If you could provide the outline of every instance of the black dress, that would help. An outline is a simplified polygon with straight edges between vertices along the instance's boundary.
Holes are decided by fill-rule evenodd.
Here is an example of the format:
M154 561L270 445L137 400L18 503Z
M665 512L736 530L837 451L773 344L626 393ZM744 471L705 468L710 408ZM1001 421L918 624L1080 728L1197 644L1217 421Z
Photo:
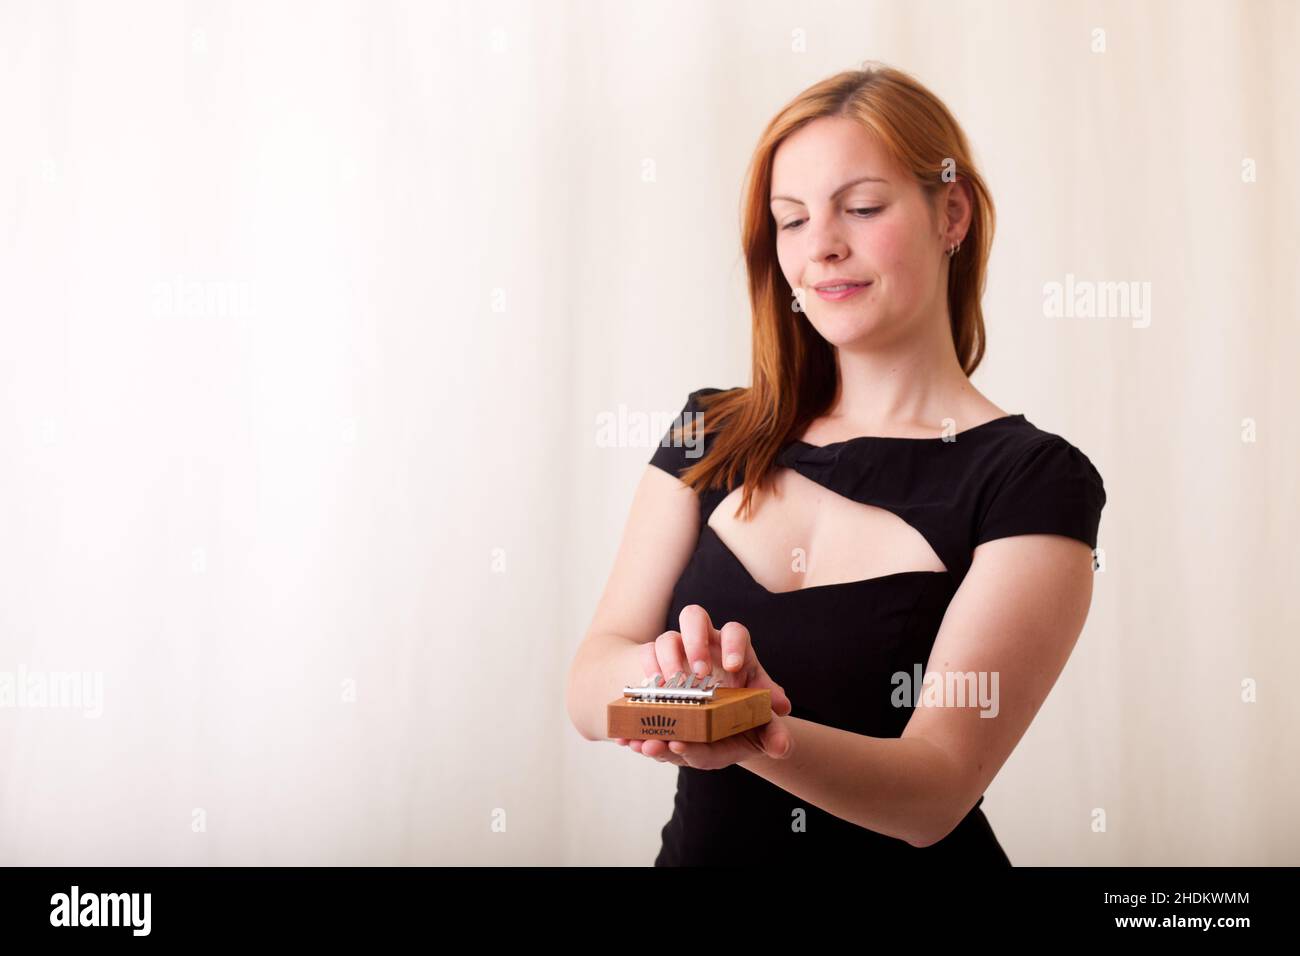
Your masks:
M696 602L705 608L717 628L731 619L746 624L760 662L791 699L791 716L874 737L900 737L913 709L890 705L891 675L924 667L948 605L969 568L975 546L987 540L1021 534L1052 533L1080 539L1094 549L1105 493L1101 476L1081 450L1016 413L957 433L956 440L862 437L816 446L797 440L786 443L777 462L843 496L890 511L920 532L948 571L907 571L856 581L773 593L758 583L712 529L706 519L732 489L711 489L700 496L701 529L695 552L676 583L663 630L678 630L681 609ZM995 867L1011 865L980 807L984 796L946 838L923 849L839 818L736 765L710 772L679 766L673 814L664 828L656 866L773 863L961 863ZM700 452L670 445L671 427L650 462L675 476L699 460ZM701 411L697 398L722 390L705 387L691 393L682 414ZM802 827L793 827L795 809L802 809ZM707 455L714 435L704 439L702 454Z

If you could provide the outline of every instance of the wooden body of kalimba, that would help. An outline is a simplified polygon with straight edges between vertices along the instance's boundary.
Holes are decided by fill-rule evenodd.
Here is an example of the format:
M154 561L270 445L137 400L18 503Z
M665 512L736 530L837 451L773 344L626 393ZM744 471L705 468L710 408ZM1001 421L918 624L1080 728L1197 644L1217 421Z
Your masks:
M678 673L666 683L658 674L638 688L624 687L624 696L610 703L607 709L607 734L608 738L678 740L689 742L713 742L768 723L772 718L770 689L721 687L712 676L703 679Z

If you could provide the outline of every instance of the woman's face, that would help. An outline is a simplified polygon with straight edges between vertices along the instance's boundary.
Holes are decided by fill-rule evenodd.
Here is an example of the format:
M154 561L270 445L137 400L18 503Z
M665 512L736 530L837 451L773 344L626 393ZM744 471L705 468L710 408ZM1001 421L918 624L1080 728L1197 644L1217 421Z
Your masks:
M779 264L788 283L802 299L803 308L816 331L833 346L880 347L911 333L942 309L946 300L945 241L920 185L894 166L870 132L850 119L823 116L782 141L774 156L770 207L775 223ZM815 287L837 279L869 284L845 296L818 292ZM948 188L939 193L946 200Z

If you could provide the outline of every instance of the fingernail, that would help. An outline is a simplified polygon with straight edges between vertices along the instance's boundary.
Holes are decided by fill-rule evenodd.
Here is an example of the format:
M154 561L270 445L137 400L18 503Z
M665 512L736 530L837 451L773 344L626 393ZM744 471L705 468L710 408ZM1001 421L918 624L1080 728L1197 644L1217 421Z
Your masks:
M711 668L709 664L703 660L695 661L694 670L696 674L701 675L708 673Z
M735 654L731 654L726 657L725 662L725 667L732 668L739 666L742 660L740 656Z

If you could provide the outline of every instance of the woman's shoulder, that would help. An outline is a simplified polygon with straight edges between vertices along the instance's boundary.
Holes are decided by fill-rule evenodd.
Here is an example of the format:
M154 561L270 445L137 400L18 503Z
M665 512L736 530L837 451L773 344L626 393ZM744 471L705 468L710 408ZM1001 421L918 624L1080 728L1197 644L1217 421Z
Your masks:
M745 386L738 386L726 388L705 386L690 392L687 398L686 407L697 410L701 409L705 397L720 393L742 393L747 390Z
M1104 481L1098 468L1082 449L1062 435L1039 427L1020 414L1013 428L1006 429L992 445L983 472L986 480L976 542L1025 533L1057 533L1075 537L1095 547L1100 516L1107 499Z
M739 386L730 388L704 386L690 391L680 411L669 420L649 463L677 477L707 453L712 444L714 433L706 420L707 415L705 398L719 393L744 391L744 387Z
M997 445L997 451L1005 466L1012 470L1025 468L1035 464L1040 468L1048 468L1085 471L1095 474L1097 479L1101 477L1090 457L1079 446L1058 433L1039 427L1022 414L1008 417L1013 426L1004 431L1005 440Z

